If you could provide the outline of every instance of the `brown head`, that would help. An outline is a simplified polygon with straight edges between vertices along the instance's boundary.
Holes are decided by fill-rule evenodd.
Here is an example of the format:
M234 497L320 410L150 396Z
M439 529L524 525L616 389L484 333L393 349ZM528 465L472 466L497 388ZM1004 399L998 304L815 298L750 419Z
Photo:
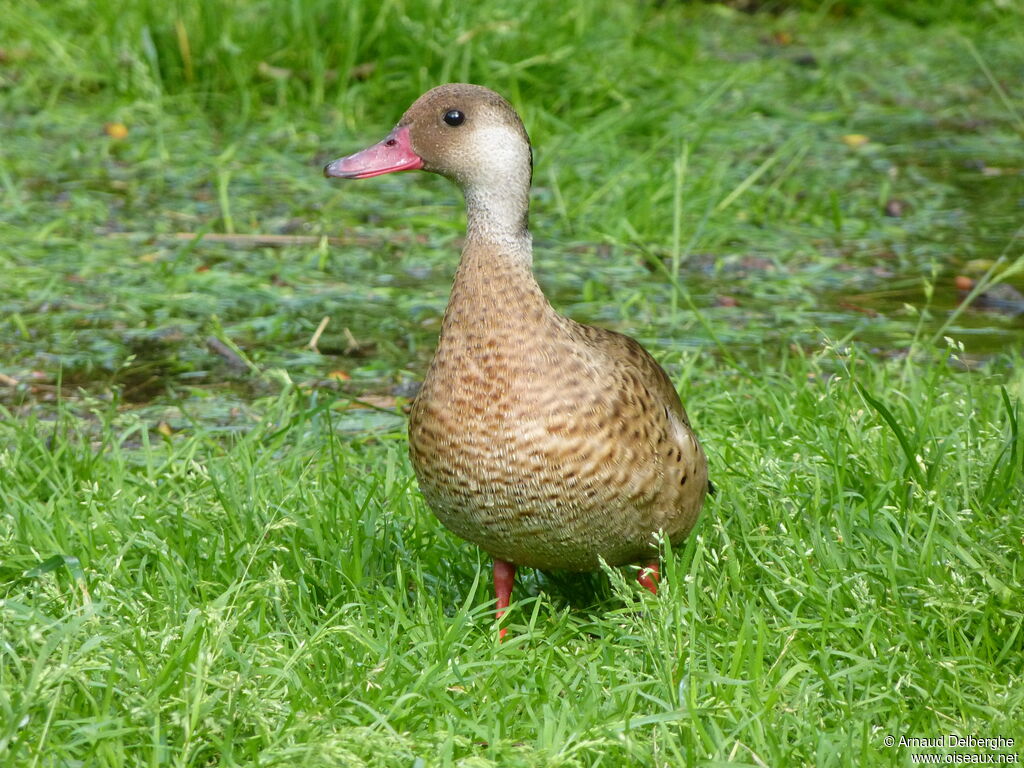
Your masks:
M532 155L528 135L513 107L497 93L481 86L457 83L438 86L425 93L412 104L392 131L381 142L354 154L331 162L323 169L326 177L350 179L366 178L398 171L421 169L442 175L456 182L464 190L469 208L470 221L491 222L491 227L504 228L504 223L513 222L524 231L532 169Z

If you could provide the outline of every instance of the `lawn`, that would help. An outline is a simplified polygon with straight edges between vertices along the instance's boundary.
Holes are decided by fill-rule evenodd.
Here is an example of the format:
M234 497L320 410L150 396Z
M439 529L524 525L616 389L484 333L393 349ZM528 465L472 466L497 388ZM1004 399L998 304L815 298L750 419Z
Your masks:
M1018 2L770 2L755 10L701 3L401 0L391 2L0 0L0 766L906 766L918 756L1006 761L1024 754L1024 442L1020 438L1024 376L1024 7ZM465 222L457 190L443 179L416 173L331 185L319 172L325 161L378 141L422 90L448 80L492 86L519 108L536 149L532 219L538 279L560 312L638 337L672 375L707 451L717 492L686 544L666 553L662 591L647 595L624 568L581 577L523 572L501 642L497 642L488 558L444 530L420 497L407 456L404 413L435 345ZM948 736L1015 739L1014 745L900 746L900 740Z

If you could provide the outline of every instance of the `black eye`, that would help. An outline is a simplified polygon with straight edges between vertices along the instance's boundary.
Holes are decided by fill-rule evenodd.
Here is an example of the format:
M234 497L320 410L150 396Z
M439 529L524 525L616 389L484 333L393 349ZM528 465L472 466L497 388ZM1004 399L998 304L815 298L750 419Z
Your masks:
M453 109L446 112L443 117L444 122L450 126L459 126L464 122L465 118L464 113L457 109Z

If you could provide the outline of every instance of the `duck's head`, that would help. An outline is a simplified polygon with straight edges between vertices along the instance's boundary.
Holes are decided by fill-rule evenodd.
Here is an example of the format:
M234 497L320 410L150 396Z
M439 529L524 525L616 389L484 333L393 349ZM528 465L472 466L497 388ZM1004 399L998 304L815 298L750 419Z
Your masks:
M532 172L532 157L528 136L519 117L511 105L497 93L481 86L466 84L447 84L429 90L412 104L392 131L380 142L359 152L333 161L324 168L325 177L359 179L400 171L422 169L450 178L468 191L489 187L529 185Z

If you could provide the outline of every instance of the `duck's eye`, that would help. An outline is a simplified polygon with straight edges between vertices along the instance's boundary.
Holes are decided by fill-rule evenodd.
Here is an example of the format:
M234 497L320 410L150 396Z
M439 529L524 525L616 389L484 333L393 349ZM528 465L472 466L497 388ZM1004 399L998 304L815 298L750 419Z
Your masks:
M465 118L464 113L457 109L453 109L446 112L443 117L444 122L450 126L459 126L464 122Z

